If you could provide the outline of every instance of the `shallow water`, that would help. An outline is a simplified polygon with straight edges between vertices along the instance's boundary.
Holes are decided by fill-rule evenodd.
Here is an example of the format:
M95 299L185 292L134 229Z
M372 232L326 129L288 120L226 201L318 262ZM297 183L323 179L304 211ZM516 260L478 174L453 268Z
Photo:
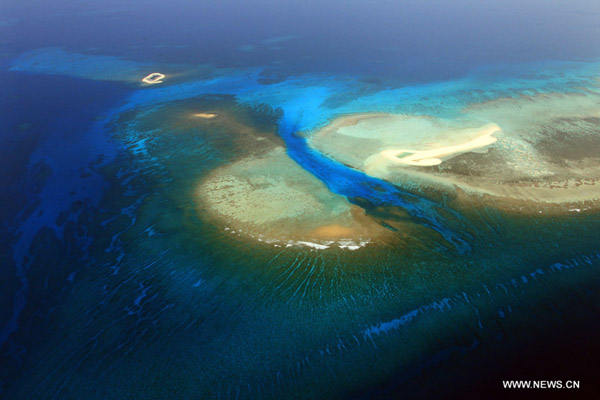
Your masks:
M341 114L380 112L456 118L494 100L535 102L535 96L577 94L591 103L585 116L593 115L598 89L600 46L594 41L598 8L582 1L569 10L558 4L542 8L514 4L490 8L459 1L450 10L433 3L398 5L354 2L342 9L333 1L318 13L297 4L285 9L212 2L201 9L171 8L160 3L141 13L135 1L122 6L81 9L77 4L58 10L3 5L10 40L3 44L2 97L2 173L0 316L0 393L3 398L367 398L440 396L451 385L464 397L470 381L498 379L535 379L534 372L499 378L530 356L526 348L541 348L546 358L568 359L565 348L547 351L561 341L577 340L586 345L574 353L576 376L567 376L568 369L539 366L540 379L580 379L591 387L595 366L586 364L599 350L592 345L599 314L600 218L597 203L589 202L571 209L529 203L521 209L500 206L484 197L441 195L424 187L395 184L344 165L310 147L309 136ZM306 191L323 183L330 194L319 197L328 207L357 206L368 220L386 232L356 250L335 246L323 248L256 235L263 227L239 230L199 199L205 180L221 168L267 155L273 146L284 146L293 167L255 173L269 186L269 175L284 176L300 166ZM138 81L153 71L167 74L163 84L144 86ZM291 234L305 225L302 215L279 222ZM334 18L342 18L336 35L313 46L314 38L331 32ZM151 39L141 39L151 21L163 21ZM587 148L597 145L598 129L590 122ZM492 20L499 23L475 38L481 23ZM547 103L522 118L543 118ZM422 21L440 21L439 30L423 30ZM193 119L193 113L215 113L214 119ZM558 25L547 26L547 17L561 15Z

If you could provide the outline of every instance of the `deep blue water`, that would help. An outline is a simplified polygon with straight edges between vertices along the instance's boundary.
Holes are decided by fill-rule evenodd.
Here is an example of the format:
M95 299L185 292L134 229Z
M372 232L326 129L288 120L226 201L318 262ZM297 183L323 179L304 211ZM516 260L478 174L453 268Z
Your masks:
M277 2L263 0L251 3L228 0L203 2L197 6L182 2L169 3L152 1L141 4L136 1L68 3L30 1L17 3L7 2L2 6L3 16L9 25L3 27L3 49L14 54L41 47L60 46L71 51L92 49L100 54L126 55L128 59L157 62L192 63L208 63L226 67L266 66L274 74L317 71L363 73L408 81L442 80L462 76L479 65L546 60L580 60L598 57L600 30L597 23L598 8L593 1L576 1L566 4L556 1L523 2L514 0L491 4L468 0L442 1L306 1Z
M583 93L600 71L600 7L594 1L512 1L490 4L472 1L276 2L207 1L199 3L154 1L50 2L5 2L0 5L0 314L0 398L335 398L439 395L451 383L468 395L470 381L481 379L482 387L514 366L540 357L541 376L515 374L516 378L569 379L555 363L569 359L567 342L573 344L573 379L586 379L597 371L588 361L600 353L592 344L598 328L600 244L595 236L600 220L595 213L552 218L508 215L495 209L455 210L445 203L368 176L311 151L298 133L320 127L338 115L357 112L393 112L452 116L469 103L539 93ZM260 127L267 126L284 140L289 156L334 192L365 208L400 207L410 220L433 233L406 247L394 243L351 254L260 247L226 235L196 211L190 192L200 179L216 167L235 161L245 150L233 144L229 154L209 130L186 136L185 128L153 115L166 106L176 111L191 99L211 103L211 95L231 95L222 107ZM173 71L173 81L146 88L122 77L147 69ZM274 111L272 115L257 107L263 105Z
M62 236L62 230L55 222L61 213L69 209L74 202L85 202L91 205L97 205L101 198L106 184L103 177L94 172L97 165L114 158L116 151L115 145L99 134L96 119L126 95L127 89L120 85L58 76L53 77L6 72L1 75L5 81L5 90L0 107L3 115L2 124L2 168L5 173L2 177L3 191L2 236L4 245L12 245L12 251L6 250L15 260L15 270L8 269L3 272L8 276L15 272L22 282L22 287L15 296L13 306L15 310L23 307L28 290L21 267L28 247L39 230L45 227L56 229L58 238ZM18 312L12 314L3 328L0 337L3 341L16 329ZM10 299L5 299L5 305L11 304Z

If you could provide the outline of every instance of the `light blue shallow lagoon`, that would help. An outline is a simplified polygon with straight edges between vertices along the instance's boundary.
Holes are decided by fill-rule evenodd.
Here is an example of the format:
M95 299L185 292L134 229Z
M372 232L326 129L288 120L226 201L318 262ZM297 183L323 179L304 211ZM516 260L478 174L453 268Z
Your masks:
M473 1L235 1L157 1L44 2L33 0L0 4L0 347L0 399L175 399L482 398L481 393L504 395L502 379L581 381L580 393L598 393L600 312L600 6L592 1L477 2Z

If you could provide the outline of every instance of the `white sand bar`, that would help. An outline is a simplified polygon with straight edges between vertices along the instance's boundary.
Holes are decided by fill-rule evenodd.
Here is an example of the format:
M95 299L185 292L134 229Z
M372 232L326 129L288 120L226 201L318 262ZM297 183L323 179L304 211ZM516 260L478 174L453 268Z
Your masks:
M499 126L492 123L479 128L479 136L472 140L461 144L450 146L446 146L422 151L418 150L400 149L393 149L385 150L380 153L385 159L398 164L405 164L417 166L429 166L441 164L442 160L438 157L443 157L469 151L487 146L497 141L493 134L501 131ZM407 154L404 157L398 157L403 154Z

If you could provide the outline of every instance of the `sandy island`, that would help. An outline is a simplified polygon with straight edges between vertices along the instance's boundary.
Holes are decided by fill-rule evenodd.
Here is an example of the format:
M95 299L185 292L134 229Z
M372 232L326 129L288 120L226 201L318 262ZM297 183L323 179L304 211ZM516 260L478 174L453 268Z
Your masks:
M195 113L191 115L196 118L209 119L215 118L218 115L214 113Z
M489 124L481 128L477 129L479 136L474 139L464 143L456 145L439 147L434 149L421 151L419 150L397 149L385 150L380 153L385 159L398 164L404 164L418 166L429 166L441 164L442 160L439 157L454 155L458 153L469 151L489 145L497 141L493 134L501 131L500 127L495 124ZM398 156L405 155L402 157Z
M154 84L163 83L163 79L167 76L163 74L155 72L148 75L142 79L142 82L149 84Z

